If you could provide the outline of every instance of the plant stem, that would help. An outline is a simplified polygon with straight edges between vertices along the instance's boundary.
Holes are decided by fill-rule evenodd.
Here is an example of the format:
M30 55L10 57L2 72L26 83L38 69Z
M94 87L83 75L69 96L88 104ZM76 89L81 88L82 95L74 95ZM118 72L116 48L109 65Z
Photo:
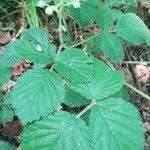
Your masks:
M150 61L122 61L121 64L144 64L142 65L146 64L144 65L149 64L150 64Z
M100 35L98 34L97 34L93 35L93 36L82 41L76 44L71 46L71 48L75 47L84 43L89 42L89 41L94 39L96 37Z
M84 109L75 117L78 118L79 118L85 113L89 110L96 105L96 101L95 100L91 100L93 101Z
M56 55L56 58L61 51L62 47L62 46L63 45L60 45ZM54 67L54 64L53 64L50 69L50 71L52 71Z
M62 45L64 45L63 42L62 29L62 16L64 4L63 2L62 5L61 4L60 9L58 13L59 21L59 26L58 30L59 34L60 45L64 46Z
M144 93L137 89L131 85L125 82L124 85L125 85L129 88L137 93L148 100L150 100L150 97Z

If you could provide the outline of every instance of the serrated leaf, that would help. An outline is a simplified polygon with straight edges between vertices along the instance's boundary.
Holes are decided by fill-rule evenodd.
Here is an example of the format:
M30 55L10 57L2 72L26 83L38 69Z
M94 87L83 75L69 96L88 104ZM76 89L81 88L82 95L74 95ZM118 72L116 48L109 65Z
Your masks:
M133 105L122 99L110 98L97 103L97 104L91 111L89 119L90 136L91 140L91 144L92 150L106 149L113 150L142 150L144 147L144 131L142 125L142 123L140 119L139 114Z
M116 29L117 35L127 41L132 44L141 44L145 43L149 35L149 31L147 27L144 23L136 14L132 13L127 13L129 14L125 14L121 16L118 20L116 25Z
M7 82L10 78L11 76L12 70L9 68L7 68L3 67L0 63L0 86Z
M52 44L44 45L37 44L37 45L25 40L21 40L15 45L14 49L15 47L15 49L22 59L26 59L30 61L31 62L37 63L40 64L48 64L53 62L55 58L55 54L56 46Z
M88 150L90 149L89 145L88 136L88 132L87 127L83 120L80 119L73 115L66 112L59 112L54 115L50 115L46 118L44 118L39 121L34 122L26 126L22 134L21 139L21 149L24 150L35 150L33 149L40 150L51 150L49 149L56 150Z
M123 85L124 79L123 75L119 72L118 71L114 71L110 69L102 62L95 59L94 62L94 75L93 80L89 83L82 83L78 84L68 83L68 87L72 89L83 96L90 100L101 100L107 97L108 97L113 94L120 90Z
M80 8L77 9L72 6L68 7L67 6L67 11L72 18L78 23L79 23L79 24L82 28L88 25L89 25L96 20L97 12L98 8L97 10L98 1L92 0L87 0L85 1L80 1L80 4L81 2Z
M15 49L15 46L18 42L19 41L15 41L10 43L4 48L2 55L0 57L0 62L3 66L8 67L13 67L21 61L22 59L18 54Z
M66 49L58 55L58 56L55 61L54 67L58 72L61 75L65 78L72 82L86 82L91 81L93 74L93 66L92 61L83 51L83 50L75 48L70 48Z
M1 150L15 150L16 148L8 142L3 140L0 140L0 146Z
M24 74L17 80L16 85L13 90L11 94L11 96L13 99L12 104L15 110L16 114L21 120L24 124L30 122L34 120L38 120L41 116L45 116L50 112L58 107L60 103L64 100L65 91L64 90L63 84L60 78L53 73L48 70L42 69L32 69L34 70L30 70Z
M13 120L14 114L12 109L10 105L7 105L3 104L5 105L1 104L3 105L1 109L0 107L0 124L4 124L5 123Z
M67 87L66 86L65 93L65 98L64 103L65 103L70 106L73 107L75 107L88 104L89 103L91 102L86 98L81 95L73 90Z
M113 34L108 32L106 32L101 34L97 37L96 38L96 44L98 49L101 49L104 54L109 58L114 61L121 61L123 59L124 53L122 41Z
M98 13L96 22L99 27L103 30L107 30L111 29L112 25L113 25L113 21L110 9L105 5L102 3L100 3L98 7Z
M32 41L36 44L43 44L43 46L46 42L47 43L49 37L49 33L47 29L37 28L32 28L24 30L21 36L21 39L26 39L24 40Z

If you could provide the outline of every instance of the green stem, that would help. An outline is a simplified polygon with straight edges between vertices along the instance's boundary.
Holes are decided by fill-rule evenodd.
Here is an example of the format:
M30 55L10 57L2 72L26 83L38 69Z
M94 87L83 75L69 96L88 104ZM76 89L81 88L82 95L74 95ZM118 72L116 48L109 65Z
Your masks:
M150 61L122 61L121 64L144 64L142 65L150 64Z
M96 105L96 101L95 100L91 100L93 101L84 109L75 117L78 118L79 118L85 113L89 110Z
M131 85L125 82L124 85L125 85L129 88L137 93L148 100L150 100L150 97L144 93L137 89Z
M62 46L63 45L60 45L56 55L56 58L61 51L62 47ZM53 64L50 69L50 71L52 71L54 67L54 64Z
M59 19L59 26L58 30L59 34L60 45L63 46L64 45L63 41L62 30L62 16L64 4L63 2L62 4L59 11L58 15Z
M75 47L84 43L88 42L92 40L96 37L100 35L101 34L97 34L93 35L93 36L82 41L76 44L71 46L71 48Z

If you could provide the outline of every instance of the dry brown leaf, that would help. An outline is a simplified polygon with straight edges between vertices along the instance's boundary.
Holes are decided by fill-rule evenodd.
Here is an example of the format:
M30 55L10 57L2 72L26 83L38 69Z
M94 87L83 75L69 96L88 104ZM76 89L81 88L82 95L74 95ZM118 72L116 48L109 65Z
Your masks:
M10 40L11 42L11 35L9 31L5 32L7 31L0 31L0 44L2 45L8 43Z
M11 80L10 79L7 83L2 86L2 91L7 92L11 91L11 88L17 83Z
M138 82L145 83L149 80L150 76L150 74L149 67L148 67L144 65L136 65L134 69L134 71L137 77L138 81Z

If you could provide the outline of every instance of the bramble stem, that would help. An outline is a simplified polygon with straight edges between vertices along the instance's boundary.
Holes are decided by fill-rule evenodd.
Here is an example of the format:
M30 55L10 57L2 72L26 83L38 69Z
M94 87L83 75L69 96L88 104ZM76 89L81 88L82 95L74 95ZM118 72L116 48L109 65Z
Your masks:
M71 48L73 48L84 43L88 42L96 37L100 35L101 34L97 34L93 35L93 36L82 41L76 44L71 46Z
M95 100L91 100L93 101L84 109L75 117L78 118L79 118L85 113L89 110L96 105L96 101Z
M121 64L140 64L145 65L150 64L150 61L122 61Z
M59 34L60 45L63 45L63 41L62 30L62 15L63 11L64 3L62 3L60 9L58 13L59 21L59 26L58 30Z
M140 95L148 100L150 100L150 97L144 93L137 89L131 85L125 82L124 85L126 85L126 87L127 87L134 91Z

